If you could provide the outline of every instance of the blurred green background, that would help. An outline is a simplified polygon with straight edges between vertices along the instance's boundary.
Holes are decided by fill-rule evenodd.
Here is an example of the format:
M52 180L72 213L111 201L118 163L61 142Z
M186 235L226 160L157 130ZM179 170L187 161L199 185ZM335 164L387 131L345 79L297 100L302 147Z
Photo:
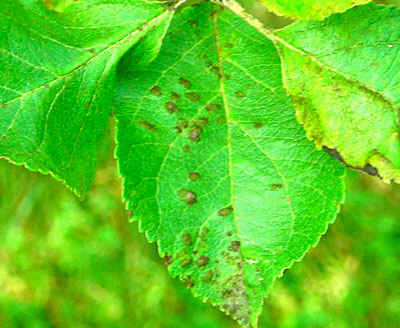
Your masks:
M181 282L170 277L162 260L157 253L156 245L147 243L143 234L138 233L137 224L128 222L128 217L121 200L121 184L113 157L112 131L114 127L111 122L109 136L102 149L99 171L94 186L85 200L80 201L60 183L49 176L44 176L10 164L0 159L0 328L80 327L187 328L238 328L237 324L215 308L194 298ZM311 250L302 262L296 264L279 279L266 302L260 320L260 328L375 327L400 327L400 186L385 185L377 179L349 170L347 178L347 200L336 222L322 239L317 248ZM246 6L272 25L277 26L287 23L268 14L252 1L246 1Z

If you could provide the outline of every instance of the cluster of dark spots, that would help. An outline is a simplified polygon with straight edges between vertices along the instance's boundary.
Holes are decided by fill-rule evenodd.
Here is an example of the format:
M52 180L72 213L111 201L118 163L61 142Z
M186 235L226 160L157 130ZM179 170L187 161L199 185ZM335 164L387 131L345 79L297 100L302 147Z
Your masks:
M178 103L181 99L180 95L175 92L173 92L170 94L170 98L174 103Z
M159 86L155 86L150 89L150 93L155 96L160 97L162 96L162 91L160 87Z
M211 282L213 278L213 276L214 276L212 271L210 270L211 271L207 271L202 278L202 281L205 282Z
M185 267L191 264L192 262L192 257L188 256L188 257L183 258L180 263L181 266L184 267Z
M241 245L240 241L232 241L230 246L228 248L229 251L235 252L239 252L240 250L240 245Z
M138 124L142 127L146 129L146 130L150 132L154 132L157 131L157 127L153 124L148 121L139 121Z
M221 109L223 107L219 104L209 104L206 106L206 110L209 112L211 112L211 113Z
M186 276L183 280L184 285L188 288L192 288L195 284L193 279L192 276L188 275L189 276Z
M226 73L224 76L226 80L230 80L232 77L230 74Z
M233 235L233 232L231 231L229 232L227 232L226 235L227 236L229 237Z
M188 138L193 142L199 142L201 139L201 135L203 132L203 131L202 127L198 126L199 125L194 125L190 130L188 134Z
M253 126L255 129L259 129L259 128L263 127L264 124L260 122L255 122L254 121Z
M246 96L245 92L241 91L236 91L235 94L236 98L244 98Z
M95 55L96 54L95 49L91 48L90 50L89 48L89 52L91 55Z
M192 87L192 85L190 81L186 79L181 77L179 80L179 83L184 87L187 89L191 89Z
M183 129L187 128L188 127L188 123L186 119L184 118L178 118L178 120L176 122L176 126L174 127L177 132L180 133L184 130Z
M207 265L209 262L209 258L206 256L201 256L196 260L195 264L200 267Z
M187 153L191 152L190 151L190 147L187 145L186 144L183 148L183 151Z
M200 176L201 175L197 172L190 172L189 175L189 179L192 181L196 181Z
M172 113L177 113L179 110L176 104L172 102L167 102L165 105L165 107L169 113L174 114Z
M218 213L218 215L223 217L227 216L233 212L233 208L230 204L230 206L228 206L219 210Z
M172 256L170 256L167 252L164 258L164 262L168 267L172 262Z
M183 189L182 189L178 191L178 197L187 204L190 205L192 205L196 203L197 202L197 198L194 192L189 190Z
M182 235L182 241L184 245L188 246L192 246L193 243L192 240L191 234L187 233L186 233Z
M276 191L282 188L284 186L281 184L272 184L270 189L272 190L270 191Z
M201 96L198 94L194 92L187 92L186 94L185 92L186 99L187 97L190 101L195 102L199 102L201 100Z

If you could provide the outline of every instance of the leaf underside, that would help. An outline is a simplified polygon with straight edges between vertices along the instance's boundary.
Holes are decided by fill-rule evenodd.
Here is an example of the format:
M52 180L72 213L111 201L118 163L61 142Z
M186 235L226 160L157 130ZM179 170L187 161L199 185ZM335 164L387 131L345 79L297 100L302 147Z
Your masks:
M355 6L365 4L372 0L299 0L261 0L262 3L271 11L279 15L283 15L294 19L303 20L322 20L332 14L344 12L349 9Z
M335 217L343 197L343 167L323 151L318 151L305 136L302 128L296 121L294 111L282 85L280 60L272 42L236 15L215 5L204 3L176 14L166 35L159 56L149 65L142 65L143 51L132 51L125 57L118 69L116 116L118 123L116 155L124 182L124 199L149 240L158 242L159 252L165 259L173 276L179 276L195 295L209 301L231 315L246 327L255 327L262 303L275 279L296 260L300 260L311 246L315 245Z
M104 134L114 96L115 67L120 57L154 25L161 21L170 19L172 14L159 4L151 4L143 1L103 0L74 2L62 16L58 16L45 8L41 1L27 0L4 0L0 14L0 109L0 157L4 157L17 164L23 164L29 169L51 174L63 181L79 195L84 194L89 188L95 176L97 150Z
M399 134L400 120L399 112L400 106L400 59L399 55L400 23L400 11L393 7L367 5L350 10L343 14L333 16L321 23L296 23L276 33L275 41L279 48L283 63L283 75L284 85L291 97L300 123L304 125L308 137L314 140L318 148L325 147L335 151L347 165L376 172L386 182L400 182L400 138Z

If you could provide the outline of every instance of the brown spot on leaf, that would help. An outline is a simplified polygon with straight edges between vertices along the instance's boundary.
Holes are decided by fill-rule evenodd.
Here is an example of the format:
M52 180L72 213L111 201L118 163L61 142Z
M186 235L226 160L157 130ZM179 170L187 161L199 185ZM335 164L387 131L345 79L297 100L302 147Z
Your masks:
M191 205L195 204L197 202L197 198L193 191L188 190L184 189L180 189L178 193L179 198L186 203L186 204Z
M218 215L223 217L227 216L233 212L233 208L232 206L228 206L224 208L223 208L218 211Z
M259 128L263 127L263 123L259 122L255 122L254 121L253 126L255 129L259 129Z
M159 86L155 86L150 89L150 93L155 96L160 97L162 96L162 91L160 87Z
M165 105L165 107L169 113L174 114L172 113L177 113L179 111L177 105L175 103L171 102L167 102Z
M203 133L203 129L199 126L193 126L191 130L189 131L188 138L193 142L199 142L201 139L201 134Z
M181 266L184 267L185 267L191 264L192 262L192 258L190 257L186 257L182 259L180 263Z
M272 184L271 186L271 190L274 191L276 191L282 188L284 186L281 184Z
M191 89L192 87L192 85L190 81L184 78L180 78L179 81L179 83L187 89Z
M178 103L181 99L180 95L178 93L174 92L173 91L170 95L170 99L175 103Z
M197 102L201 100L201 96L198 94L194 92L189 92L185 94L186 98L187 98L191 101L193 102Z
M236 98L243 98L247 95L242 91L236 91L235 94Z
M138 122L140 126L144 128L148 131L150 132L154 132L157 131L157 127L153 124L147 121L140 121Z
M197 172L190 172L189 175L189 179L192 181L196 181L200 176L201 175Z
M196 265L201 267L207 265L209 262L209 258L206 256L200 256L196 261L195 263Z
M190 234L188 233L186 233L182 235L182 242L185 244L183 245L190 246L192 245L192 239Z

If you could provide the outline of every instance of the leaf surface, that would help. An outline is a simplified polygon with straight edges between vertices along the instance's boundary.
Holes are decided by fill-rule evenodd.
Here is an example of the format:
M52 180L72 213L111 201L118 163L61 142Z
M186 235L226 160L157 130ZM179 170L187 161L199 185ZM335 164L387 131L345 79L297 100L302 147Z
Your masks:
M300 260L308 249L316 243L335 217L343 197L343 167L323 151L318 151L305 136L302 128L296 121L293 109L282 85L280 60L273 43L262 34L230 11L204 3L187 9L174 17L158 57L149 65L133 65L142 58L136 51L125 58L118 70L116 118L118 122L117 151L120 172L124 179L124 197L130 210L149 240L158 242L159 250L173 276L179 276L195 295L208 300L235 318L245 327L255 327L262 303L274 280L296 260Z
M372 0L261 0L262 3L271 11L279 15L283 15L294 19L303 20L322 20L332 14L343 12L355 6L365 4Z
M114 97L114 74L116 64L124 52L137 42L152 28L157 25L168 24L173 13L164 6L137 0L130 1L118 0L107 1L103 0L78 1L69 6L63 14L58 15L46 9L41 1L27 0L4 0L0 17L0 157L4 157L17 164L23 164L30 169L52 174L63 181L79 195L88 190L95 175L97 149L105 130Z
M400 11L393 7L369 5L352 9L344 14L333 16L321 23L296 23L276 33L275 41L279 48L283 63L283 72L284 84L293 101L299 122L303 124L309 138L314 140L319 149L324 146L337 152L344 162L351 166L362 169L381 176L383 180L400 182L400 139L399 135L400 71Z

